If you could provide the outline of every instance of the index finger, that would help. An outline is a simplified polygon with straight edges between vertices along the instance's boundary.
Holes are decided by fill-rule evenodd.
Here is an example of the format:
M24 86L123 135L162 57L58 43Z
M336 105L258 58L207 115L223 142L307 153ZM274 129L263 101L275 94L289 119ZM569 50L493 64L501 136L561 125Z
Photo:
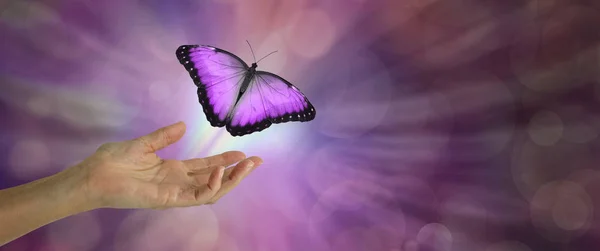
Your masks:
M243 152L237 151L229 151L220 154L203 158L196 158L183 161L187 168L191 171L203 169L210 167L219 166L223 166L227 167L240 161L246 158L246 156Z

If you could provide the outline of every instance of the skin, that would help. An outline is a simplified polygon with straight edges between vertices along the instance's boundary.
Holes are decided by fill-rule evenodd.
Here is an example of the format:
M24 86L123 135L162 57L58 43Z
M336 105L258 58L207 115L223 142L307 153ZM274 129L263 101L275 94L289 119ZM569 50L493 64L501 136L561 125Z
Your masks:
M182 121L133 140L104 144L92 155L80 163L54 175L25 184L0 191L0 246L5 244L51 222L76 214L100 208L122 208L163 209L175 207L185 207L216 203L222 197L229 192L263 162L259 157L246 157L244 153L237 151L232 151L209 157L190 159L182 161L161 159L154 153L182 139L186 128Z

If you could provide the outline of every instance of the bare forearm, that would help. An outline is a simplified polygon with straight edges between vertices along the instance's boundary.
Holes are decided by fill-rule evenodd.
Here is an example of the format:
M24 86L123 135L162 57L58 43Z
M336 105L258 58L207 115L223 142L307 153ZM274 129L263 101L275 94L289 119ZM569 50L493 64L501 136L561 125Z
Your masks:
M0 190L0 246L5 244L51 222L85 211L93 209L93 206L85 200L85 194L83 190L81 179L75 170L66 170L60 173L16 187Z

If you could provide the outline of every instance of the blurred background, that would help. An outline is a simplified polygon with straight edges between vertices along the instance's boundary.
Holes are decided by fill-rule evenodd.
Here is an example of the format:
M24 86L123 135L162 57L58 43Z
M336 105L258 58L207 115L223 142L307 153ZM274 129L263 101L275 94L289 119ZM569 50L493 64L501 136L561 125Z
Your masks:
M0 250L87 251L187 250L242 251L359 251L572 251L600 249L600 143L600 1L588 0L287 0L218 0L202 1L180 0L46 0L42 1L0 0L0 189L22 184L57 172L86 158L103 142L131 139L182 119L189 126L183 140L159 153L162 158L188 159L235 149L263 157L265 164L216 205L160 211L142 210L96 210L57 221L0 248ZM185 44L208 44L233 52L249 63L253 59L245 40L250 42L259 58L274 50L280 51L263 60L258 68L281 75L303 91L317 109L314 122L278 124L262 132L234 138L223 129L211 127L202 112L192 80L174 56L177 46Z

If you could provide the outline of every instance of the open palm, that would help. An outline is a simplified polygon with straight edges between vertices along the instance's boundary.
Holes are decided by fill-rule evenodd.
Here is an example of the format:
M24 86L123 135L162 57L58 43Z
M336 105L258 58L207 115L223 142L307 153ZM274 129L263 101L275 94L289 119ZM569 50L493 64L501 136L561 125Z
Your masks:
M176 160L162 160L155 152L178 141L185 134L185 125L181 122L160 129L152 133L133 140L104 144L93 155L74 167L84 171L86 183L84 187L89 198L98 203L100 207L125 208L159 208L180 207L214 203L232 189L255 168L262 163L262 159L255 157L246 158L242 152L232 151L209 157L191 159L182 161ZM234 164L232 168L226 168Z

